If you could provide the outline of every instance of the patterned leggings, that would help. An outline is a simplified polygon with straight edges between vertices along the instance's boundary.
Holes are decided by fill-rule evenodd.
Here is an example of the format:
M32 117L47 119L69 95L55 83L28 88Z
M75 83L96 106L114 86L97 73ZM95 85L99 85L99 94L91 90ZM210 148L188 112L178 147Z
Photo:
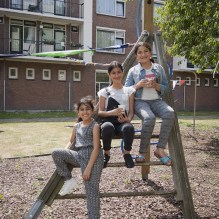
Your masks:
M83 147L76 151L65 149L54 149L52 152L52 157L56 166L59 175L64 177L66 179L64 180L71 179L72 177L71 173L69 170L66 164L70 164L76 167L81 167L82 174L82 176L84 172L90 159L91 154L93 150L93 146L89 146L87 147ZM100 211L100 201L99 184L102 170L103 166L103 151L104 150L100 149L99 154L93 166L91 171L90 178L88 181L84 181L86 192L87 201L88 215L89 219L99 219L100 217L99 213Z
M161 99L158 99L154 100L135 100L135 104L134 107L135 113L143 122L143 124L141 134L141 140L139 153L143 154L147 152L148 146L150 142L151 136L155 125L156 117L157 116L163 120L162 123L160 132L159 141L157 145L158 148L165 148L173 125L174 119L174 110L162 100Z

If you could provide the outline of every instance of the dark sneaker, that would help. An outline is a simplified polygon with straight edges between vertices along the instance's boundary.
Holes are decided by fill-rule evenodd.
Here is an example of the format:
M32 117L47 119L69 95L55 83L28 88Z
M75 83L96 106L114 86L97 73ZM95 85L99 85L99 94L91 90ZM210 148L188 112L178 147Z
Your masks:
M110 156L108 154L104 154L104 168L106 168L107 164L110 159Z
M134 163L131 155L129 154L125 154L124 157L125 163L127 168L133 168L134 167Z

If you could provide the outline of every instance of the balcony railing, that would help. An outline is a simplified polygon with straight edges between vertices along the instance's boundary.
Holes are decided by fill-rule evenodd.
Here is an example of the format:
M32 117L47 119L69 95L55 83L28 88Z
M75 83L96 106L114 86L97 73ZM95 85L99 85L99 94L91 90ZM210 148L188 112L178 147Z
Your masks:
M0 54L19 54L30 55L34 53L42 52L61 51L68 50L79 49L84 46L79 44L77 45L79 46L72 46L72 44L67 44L63 42L55 42L55 40L45 41L40 41L24 40L9 38L0 38ZM71 57L76 59L80 59L81 55L79 53L78 55L72 56Z
M79 3L71 2L74 0L7 0L5 1L0 1L0 7L3 8L13 9L17 10L26 11L31 13L33 12L47 14L53 14L53 15L78 18L83 18L84 16L84 3Z

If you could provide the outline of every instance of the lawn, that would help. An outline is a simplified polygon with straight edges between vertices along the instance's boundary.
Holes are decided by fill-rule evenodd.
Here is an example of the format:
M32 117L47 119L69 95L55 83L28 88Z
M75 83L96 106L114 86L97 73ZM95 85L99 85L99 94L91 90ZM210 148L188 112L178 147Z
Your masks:
M23 156L37 154L49 153L55 148L62 148L66 145L70 138L72 130L75 120L70 121L62 122L26 122L0 123L0 136L1 134L0 142L1 158L4 158L18 156ZM219 126L219 118L209 118L205 119L201 118L196 118L195 125L196 123L195 129L210 130L214 129ZM181 127L183 126L192 127L193 121L192 117L191 119L179 119L179 123ZM112 146L120 146L120 140L113 140ZM133 120L133 123L140 123L140 120Z

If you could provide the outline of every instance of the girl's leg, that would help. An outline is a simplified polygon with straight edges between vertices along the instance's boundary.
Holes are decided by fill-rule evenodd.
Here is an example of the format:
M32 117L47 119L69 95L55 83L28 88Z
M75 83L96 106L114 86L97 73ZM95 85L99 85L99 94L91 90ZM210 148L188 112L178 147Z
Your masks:
M110 159L110 153L112 137L115 129L113 124L110 122L107 122L103 123L100 127L101 131L101 135L103 143L104 155L104 168L106 168L107 164Z
M159 138L159 142L158 142L156 151L154 152L156 157L160 158L167 157L167 156L164 151L165 148L173 125L174 119L174 110L162 100L156 100L151 104L151 108L154 113L155 114L159 116L164 121L162 121L160 133ZM168 162L167 160L167 165L171 165L171 160L169 160Z
M110 122L106 122L102 124L100 128L101 130L101 135L103 143L103 148L105 151L109 151L111 148L111 143L113 134L115 129L113 124Z
M98 156L92 168L89 180L88 181L84 181L86 192L87 202L88 214L88 218L91 219L99 219L100 217L100 199L99 184L102 170L103 166L103 152L101 148ZM83 175L85 169L86 169L88 163L93 149L92 147L88 147L90 148L80 149L79 152L80 164Z
M79 166L78 159L78 153L75 151L70 150L66 149L54 149L52 152L52 157L56 166L57 170L59 175L64 177L66 181L72 178L71 171L70 172L66 164L71 164L78 167Z
M147 153L148 146L150 142L151 137L155 124L156 118L154 114L151 110L150 106L149 101L139 100L135 100L134 108L135 112L135 113L143 122L141 134L141 138L140 147L139 153L143 155Z
M127 168L132 168L134 167L134 163L131 155L130 154L131 148L132 150L132 145L134 137L134 128L132 124L130 123L122 123L124 124L120 124L116 129L116 135L117 133L120 134L120 132L123 136L124 142L124 157L125 163Z
M134 128L132 124L130 123L124 123L120 125L119 125L116 130L116 133L120 134L121 133L123 135L124 143L125 154L129 154L132 148L132 145L134 137Z

